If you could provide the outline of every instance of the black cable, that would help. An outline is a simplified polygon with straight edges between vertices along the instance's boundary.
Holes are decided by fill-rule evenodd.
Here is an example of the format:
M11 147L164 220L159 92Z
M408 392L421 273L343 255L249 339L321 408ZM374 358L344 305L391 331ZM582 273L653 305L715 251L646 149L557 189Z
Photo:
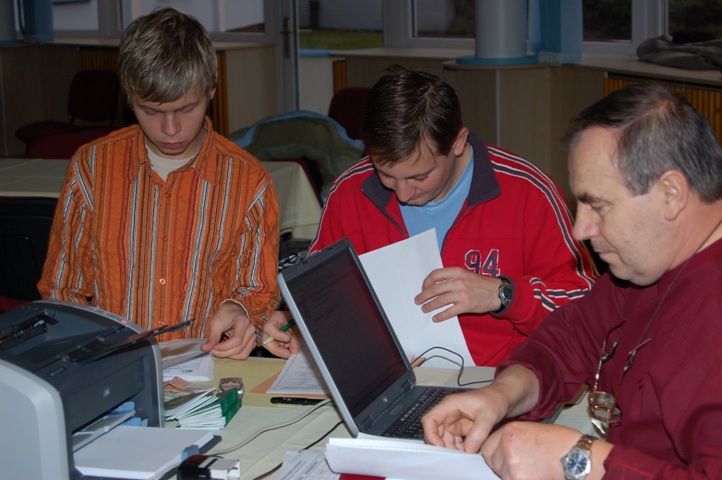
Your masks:
M429 352L436 349L440 349L457 356L459 358L459 362L450 359L440 355L436 355L427 358L427 360L435 357L442 358L451 362L459 366L460 368L457 377L457 386L464 387L472 385L481 384L491 383L494 379L486 380L482 380L464 383L461 383L461 377L465 368L463 356L458 353L451 350L447 348L439 346L434 346L426 350L416 357L423 357Z

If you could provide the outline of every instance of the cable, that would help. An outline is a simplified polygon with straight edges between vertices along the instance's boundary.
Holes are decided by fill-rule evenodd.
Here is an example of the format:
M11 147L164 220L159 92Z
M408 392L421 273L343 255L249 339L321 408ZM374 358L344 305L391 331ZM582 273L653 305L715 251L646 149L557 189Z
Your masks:
M333 432L337 427L343 423L343 421L339 421L330 429L315 441L300 450L301 451L307 450L317 444ZM253 478L252 480L260 480L275 472L283 466L283 461L271 469Z
M429 352L436 349L440 349L457 356L459 359L459 363L446 357L440 355L436 355L426 358L428 359L437 357L442 358L451 362L460 367L458 372L457 379L457 386L464 387L472 385L481 384L491 383L494 379L486 380L481 380L464 383L461 383L461 377L464 371L465 366L463 356L458 353L451 350L447 348L439 346L431 347L420 354L416 357L423 357Z
M325 400L317 404L300 415L288 421L282 423L261 428L255 432L248 438L237 444L218 451L213 452L214 455L218 455L228 453L241 448L255 439L262 434L270 431L292 425L296 423L320 408L328 405L332 405L332 400Z

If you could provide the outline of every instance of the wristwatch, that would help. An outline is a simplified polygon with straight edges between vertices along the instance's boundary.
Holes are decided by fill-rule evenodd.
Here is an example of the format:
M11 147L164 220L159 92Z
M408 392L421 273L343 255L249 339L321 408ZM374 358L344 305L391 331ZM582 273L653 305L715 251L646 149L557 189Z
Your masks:
M580 438L576 444L561 460L563 468L565 480L584 480L591 471L592 466L591 451L591 446L596 437L585 434Z
M491 312L492 315L498 315L504 312L509 306L512 302L514 294L514 290L513 285L511 281L508 277L500 276L501 283L499 287L498 294L501 304L500 308L496 310Z

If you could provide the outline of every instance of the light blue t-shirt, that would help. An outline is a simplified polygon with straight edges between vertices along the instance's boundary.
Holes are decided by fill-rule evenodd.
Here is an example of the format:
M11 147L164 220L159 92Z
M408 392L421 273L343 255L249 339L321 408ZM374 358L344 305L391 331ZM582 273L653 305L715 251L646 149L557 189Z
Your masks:
M473 151L472 156L457 183L442 200L428 203L422 206L400 205L402 216L410 236L422 233L432 228L436 229L438 245L441 251L445 236L452 225L463 205L469 193L473 171Z

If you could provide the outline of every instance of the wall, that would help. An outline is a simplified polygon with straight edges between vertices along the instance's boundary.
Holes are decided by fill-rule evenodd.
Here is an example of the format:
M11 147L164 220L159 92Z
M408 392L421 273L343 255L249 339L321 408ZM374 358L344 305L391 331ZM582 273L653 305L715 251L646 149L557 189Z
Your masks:
M44 119L53 119L61 121L69 121L67 110L67 94L72 76L77 69L75 49L62 48L52 45L18 45L0 48L0 156L12 156L24 153L25 145L15 138L15 130L22 125Z
M92 40L64 40L65 43L8 46L0 48L0 156L16 156L24 154L25 145L14 137L16 129L22 125L42 120L70 121L66 110L67 95L72 77L81 66L79 60L83 61L82 68L106 68L113 70L105 60L117 57L117 39L104 42ZM226 134L252 124L260 119L276 114L276 79L275 46L267 44L218 42L216 46L218 51L220 76L217 93L212 101L210 113L217 131ZM88 60L86 54L90 50L97 58ZM97 67L87 61L99 62Z

